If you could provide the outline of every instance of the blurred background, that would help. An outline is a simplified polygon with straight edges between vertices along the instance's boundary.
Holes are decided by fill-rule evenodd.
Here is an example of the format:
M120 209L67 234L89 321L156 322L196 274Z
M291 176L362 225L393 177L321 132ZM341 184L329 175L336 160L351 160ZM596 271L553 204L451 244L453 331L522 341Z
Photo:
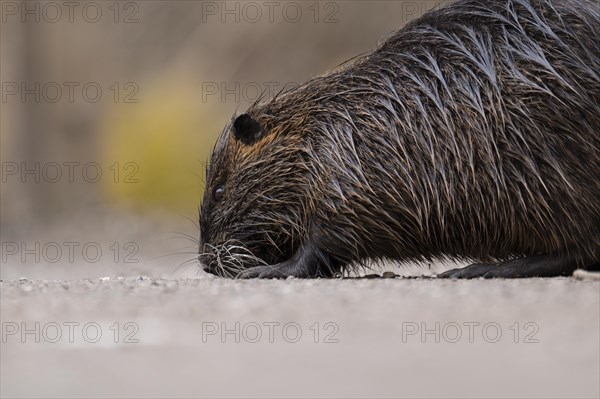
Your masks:
M198 238L198 208L203 193L205 164L216 139L231 116L241 112L263 92L267 97L330 70L350 58L373 48L390 33L410 20L439 5L440 1L249 2L181 1L86 2L2 1L0 69L2 84L1 127L2 187L1 191L2 279L25 277L52 278L96 277L111 274L195 272L194 267L176 269L196 248L183 234ZM159 262L141 262L168 255Z

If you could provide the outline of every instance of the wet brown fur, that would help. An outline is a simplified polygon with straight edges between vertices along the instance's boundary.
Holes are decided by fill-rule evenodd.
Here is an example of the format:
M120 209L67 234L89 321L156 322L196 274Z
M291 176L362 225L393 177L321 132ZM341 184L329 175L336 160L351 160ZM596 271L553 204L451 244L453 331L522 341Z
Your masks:
M581 268L600 260L600 6L592 1L560 0L464 0L425 15L395 33L373 51L329 73L251 107L246 113L261 125L261 137L247 145L238 139L228 124L216 146L211 159L201 216L201 259L211 272L225 276L274 276L265 267L282 270L282 274L303 277L330 276L368 260L427 261L437 259L492 261L540 254L568 258ZM223 199L215 201L213 193L217 186L224 186ZM258 265L260 273L247 272Z

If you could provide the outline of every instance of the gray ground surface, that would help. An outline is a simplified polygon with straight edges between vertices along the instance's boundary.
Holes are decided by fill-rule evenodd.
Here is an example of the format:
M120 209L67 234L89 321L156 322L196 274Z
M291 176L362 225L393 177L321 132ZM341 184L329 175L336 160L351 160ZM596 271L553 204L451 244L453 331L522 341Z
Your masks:
M170 279L133 277L62 280L5 280L0 284L3 331L0 392L2 397L166 397L309 397L600 397L600 281L565 278L510 281L444 281L428 279L233 281L207 277ZM65 322L75 322L72 337ZM224 336L219 333L224 328L235 331ZM57 325L61 328L62 336L56 340ZM95 328L100 328L103 336L98 339ZM23 336L23 327L34 331ZM424 327L434 332L422 335ZM39 337L35 332L36 321L39 325ZM236 343L236 322L240 328ZM435 341L438 322L439 342Z

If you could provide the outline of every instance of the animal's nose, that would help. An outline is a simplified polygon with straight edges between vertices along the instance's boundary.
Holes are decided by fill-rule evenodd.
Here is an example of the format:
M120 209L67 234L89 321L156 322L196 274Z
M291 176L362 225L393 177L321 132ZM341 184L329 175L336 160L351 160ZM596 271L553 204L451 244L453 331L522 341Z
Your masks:
M203 266L205 268L209 265L211 260L212 254L204 252L202 252L198 254L198 260Z
M213 268L211 267L211 263L210 254L204 253L200 253L198 256L198 260L204 272L212 274L216 274Z

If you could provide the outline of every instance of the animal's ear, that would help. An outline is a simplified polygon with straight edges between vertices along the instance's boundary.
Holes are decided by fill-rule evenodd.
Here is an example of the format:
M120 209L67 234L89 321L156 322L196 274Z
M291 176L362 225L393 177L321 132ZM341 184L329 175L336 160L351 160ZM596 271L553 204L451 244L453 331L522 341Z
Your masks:
M233 124L233 132L236 139L247 145L250 145L259 140L263 136L263 132L261 127L259 123L247 114L242 114L236 118Z

